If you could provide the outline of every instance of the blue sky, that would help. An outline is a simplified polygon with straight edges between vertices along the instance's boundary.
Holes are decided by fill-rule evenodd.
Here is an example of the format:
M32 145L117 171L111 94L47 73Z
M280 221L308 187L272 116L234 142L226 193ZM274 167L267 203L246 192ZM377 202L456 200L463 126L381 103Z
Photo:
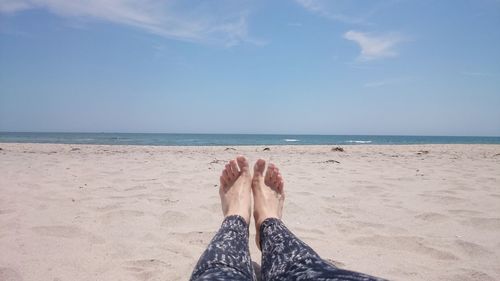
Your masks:
M218 1L56 0L0 0L0 131L139 132L218 133L383 134L430 135L500 135L500 0L385 0L308 0L270 1L222 0Z

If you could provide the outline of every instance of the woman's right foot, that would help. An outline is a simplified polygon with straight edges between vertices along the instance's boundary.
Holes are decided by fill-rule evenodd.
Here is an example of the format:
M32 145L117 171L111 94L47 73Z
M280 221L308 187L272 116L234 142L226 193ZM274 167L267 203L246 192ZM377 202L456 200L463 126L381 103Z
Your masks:
M264 159L259 159L254 166L254 173L252 181L252 189L254 201L254 217L256 228L256 243L260 250L260 227L263 221L268 218L276 218L281 219L285 196L284 191L284 182L278 168L272 164L268 165L267 170L264 174L266 164Z
M220 186L219 193L224 217L234 215L238 215L244 218L247 224L250 222L251 212L251 177L248 163L245 157L239 155L235 160L231 160L225 167L220 178Z

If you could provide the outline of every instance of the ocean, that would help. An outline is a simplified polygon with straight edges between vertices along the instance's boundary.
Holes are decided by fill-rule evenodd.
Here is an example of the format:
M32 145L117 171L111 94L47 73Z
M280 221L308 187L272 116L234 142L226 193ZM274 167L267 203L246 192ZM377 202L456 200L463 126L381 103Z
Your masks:
M212 146L251 145L354 145L411 144L500 144L500 137L444 136L425 136L359 135L289 135L267 134L172 134L150 133L58 133L0 132L0 143L46 143L79 144L124 145L148 145L171 146Z

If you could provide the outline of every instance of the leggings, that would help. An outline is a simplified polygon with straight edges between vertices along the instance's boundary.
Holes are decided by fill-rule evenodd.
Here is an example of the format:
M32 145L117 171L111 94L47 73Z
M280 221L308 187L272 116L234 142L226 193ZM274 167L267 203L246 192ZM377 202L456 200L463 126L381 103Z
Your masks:
M288 230L280 219L273 218L267 218L260 227L260 237L262 253L261 273L263 281L274 280L349 280L356 281L361 280L366 281L385 280L356 272L340 269L321 259L317 253ZM191 281L212 280L257 280L253 268L249 251L249 235L248 226L242 217L234 215L225 218L220 229L212 240L207 248L200 258L191 276Z

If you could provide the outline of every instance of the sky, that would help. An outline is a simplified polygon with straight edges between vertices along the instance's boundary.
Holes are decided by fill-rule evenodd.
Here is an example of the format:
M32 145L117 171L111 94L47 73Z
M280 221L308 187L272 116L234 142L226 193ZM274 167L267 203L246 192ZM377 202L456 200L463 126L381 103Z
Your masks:
M297 134L454 135L500 136L500 0L275 0L162 1L144 0L0 0L0 131L72 132L246 133Z

